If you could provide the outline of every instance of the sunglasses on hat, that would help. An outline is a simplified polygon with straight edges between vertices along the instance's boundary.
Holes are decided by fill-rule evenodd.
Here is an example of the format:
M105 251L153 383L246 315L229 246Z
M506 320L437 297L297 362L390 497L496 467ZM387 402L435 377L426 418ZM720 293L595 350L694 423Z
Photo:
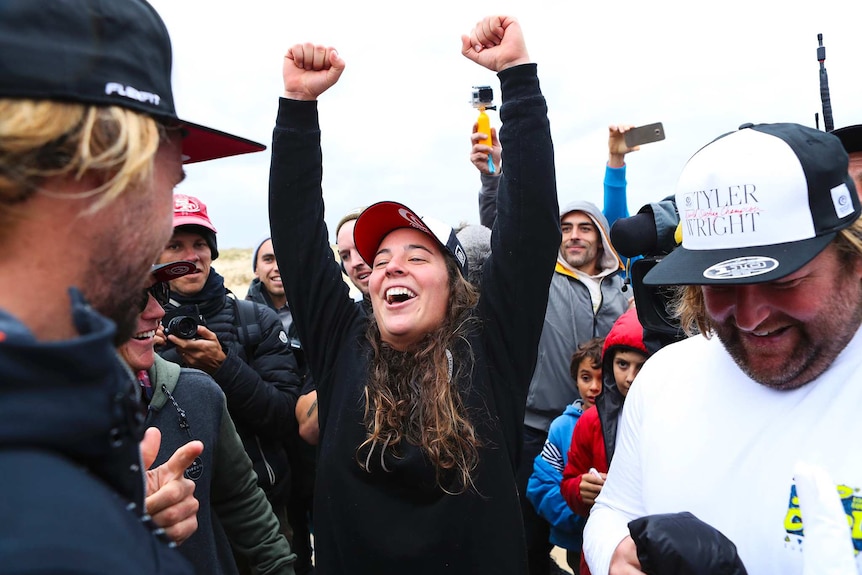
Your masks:
M141 313L147 307L150 294L156 300L159 305L163 307L168 304L170 297L170 290L168 282L158 282L143 291L141 304L139 305Z

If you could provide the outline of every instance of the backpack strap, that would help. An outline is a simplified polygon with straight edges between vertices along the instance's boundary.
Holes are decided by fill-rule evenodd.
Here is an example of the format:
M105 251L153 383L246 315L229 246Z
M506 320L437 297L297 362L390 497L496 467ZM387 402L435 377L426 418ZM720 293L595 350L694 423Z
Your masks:
M251 362L254 356L254 352L257 346L262 340L262 330L258 315L257 306L254 302L233 297L235 308L235 320L237 328L237 332L240 344L245 348L247 362Z

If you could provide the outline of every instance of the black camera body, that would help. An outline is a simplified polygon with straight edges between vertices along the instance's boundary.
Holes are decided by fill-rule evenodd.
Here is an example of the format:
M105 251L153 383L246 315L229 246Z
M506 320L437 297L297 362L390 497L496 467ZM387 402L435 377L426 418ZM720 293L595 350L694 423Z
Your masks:
M685 338L679 321L671 311L678 289L671 286L646 286L643 281L647 273L660 262L662 258L676 248L675 232L680 220L674 198L670 196L657 203L647 204L636 215L617 220L610 229L611 242L621 256L628 258L639 258L629 264L628 275L633 291L638 318L644 329L644 343L652 353L669 344Z
M197 336L197 328L200 323L196 317L185 315L179 315L168 320L164 327L164 332L165 336L172 335L182 339L195 339Z
M197 338L197 327L200 325L206 326L206 322L203 318L197 305L185 305L180 307L168 310L162 320L165 336L173 335L179 338L189 340Z

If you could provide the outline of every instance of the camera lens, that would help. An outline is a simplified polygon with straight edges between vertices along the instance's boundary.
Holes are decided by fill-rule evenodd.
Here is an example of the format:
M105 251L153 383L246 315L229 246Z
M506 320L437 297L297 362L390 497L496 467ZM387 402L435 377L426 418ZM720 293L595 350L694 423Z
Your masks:
M187 316L179 316L171 319L165 329L166 334L172 335L184 339L194 339L197 334L197 329L198 323L193 317Z

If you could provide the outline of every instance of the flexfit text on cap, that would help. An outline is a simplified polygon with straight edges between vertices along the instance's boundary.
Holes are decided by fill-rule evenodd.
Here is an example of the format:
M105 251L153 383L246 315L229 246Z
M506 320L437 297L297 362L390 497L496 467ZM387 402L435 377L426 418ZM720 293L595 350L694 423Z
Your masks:
M432 218L421 218L409 208L400 203L387 201L374 204L363 210L354 227L354 242L358 253L369 266L373 267L373 261L380 244L387 234L397 229L410 228L423 232L437 241L439 245L454 257L464 278L468 277L468 264L465 250L451 226Z
M697 152L687 163L677 185L676 200L682 231L682 245L660 261L643 279L646 285L725 285L762 283L779 279L796 271L817 256L834 238L837 232L851 225L862 213L858 196L848 172L848 157L837 137L802 125L785 123L742 126L739 130L720 137Z
M265 150L265 146L256 142L179 119L176 113L171 84L172 49L167 28L157 12L144 0L3 0L0 4L0 98L66 101L101 106L118 106L151 116L162 124L181 128L184 135L182 146L183 161L188 163Z

